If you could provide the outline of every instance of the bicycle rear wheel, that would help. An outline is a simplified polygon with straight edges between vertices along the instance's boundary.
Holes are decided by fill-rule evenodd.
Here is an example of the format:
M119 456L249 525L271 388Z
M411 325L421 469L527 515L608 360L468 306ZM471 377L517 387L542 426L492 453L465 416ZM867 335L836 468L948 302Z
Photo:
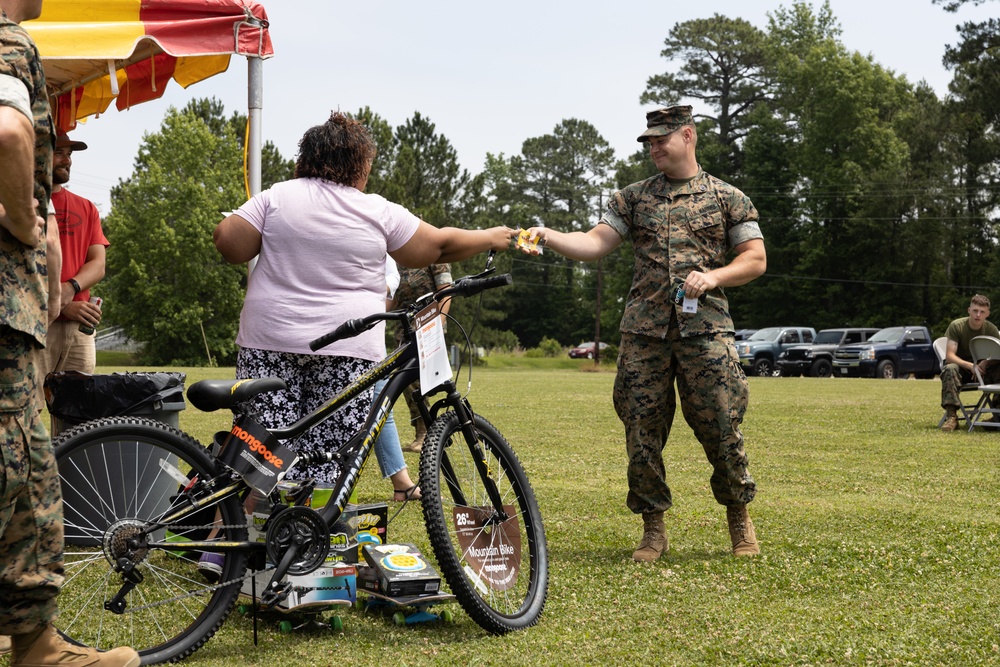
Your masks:
M469 616L488 632L498 635L532 626L538 621L546 600L548 577L546 540L539 509L523 468L510 446L493 425L478 415L473 418L489 479L496 484L507 518L503 521L491 503L473 454L465 440L456 413L448 412L434 421L425 437L420 463L423 512L431 545L449 587Z
M200 552L170 551L152 548L132 557L143 580L127 595L124 614L111 613L104 606L123 586L123 578L114 567L128 540L147 524L179 506L178 491L190 478L214 478L220 467L193 438L161 422L133 417L115 417L86 422L62 434L54 443L62 484L66 535L65 580L60 593L57 627L70 641L104 650L123 645L135 648L146 664L182 659L197 650L217 631L234 605L248 561L244 552L223 552L220 572L199 571ZM204 539L247 541L246 517L238 499L232 495L201 510L179 526L159 530L150 537L153 541ZM229 584L215 586L206 574Z

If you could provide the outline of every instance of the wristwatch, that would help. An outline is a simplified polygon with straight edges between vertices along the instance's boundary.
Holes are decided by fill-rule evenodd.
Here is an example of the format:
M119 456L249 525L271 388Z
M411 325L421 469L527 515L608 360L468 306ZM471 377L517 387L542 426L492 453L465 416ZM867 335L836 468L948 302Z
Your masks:
M73 278L71 278L66 281L73 287L76 294L82 291L80 284Z

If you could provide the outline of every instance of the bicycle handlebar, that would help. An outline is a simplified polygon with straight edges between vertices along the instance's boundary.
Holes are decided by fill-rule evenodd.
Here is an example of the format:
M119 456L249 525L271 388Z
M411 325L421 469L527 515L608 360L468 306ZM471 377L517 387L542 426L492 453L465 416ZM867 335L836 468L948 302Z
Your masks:
M333 331L314 340L309 343L310 350L317 351L339 340L356 336L370 329L380 321L393 320L405 320L407 316L407 310L401 310L377 313L361 318L348 320L339 326ZM450 286L434 293L433 299L439 301L455 294L466 297L474 295L486 290L509 285L513 282L511 274L503 274L498 276L478 277L474 276L461 278Z
M469 277L461 278L449 287L435 293L434 298L439 301L444 298L456 294L467 297L472 296L488 289L506 286L512 284L513 280L511 274L501 274L503 275L484 277Z
M362 319L352 319L345 322L339 326L333 331L309 342L309 350L316 351L325 347L340 339L354 337L369 329L371 325L366 321L368 318Z

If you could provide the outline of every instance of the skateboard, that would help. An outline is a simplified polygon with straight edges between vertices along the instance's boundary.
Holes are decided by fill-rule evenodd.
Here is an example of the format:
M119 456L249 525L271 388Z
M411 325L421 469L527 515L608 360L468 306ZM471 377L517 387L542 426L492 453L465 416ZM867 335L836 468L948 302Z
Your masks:
M398 626L434 621L453 622L452 612L448 609L444 609L439 614L428 610L438 604L455 599L454 595L444 593L394 597L360 588L357 594L367 596L367 600L363 601L359 599L356 604L357 608L366 611L372 609L384 607L410 607L411 611L400 610L393 614L393 622Z
M302 604L291 608L283 607L279 605L265 608L258 607L258 613L265 616L275 614L285 617L278 622L279 632L288 633L294 631L325 630L330 629L338 631L343 630L343 621L340 616L334 615L324 619L323 614L332 610L336 607L349 607L352 603L348 600L327 600ZM247 595L241 595L245 599L238 607L238 612L246 616L253 613L253 604Z
M330 568L317 570L318 574L290 577L291 581L284 582L288 587L279 604L257 608L257 612L269 617L276 614L287 617L279 622L279 631L332 629L343 630L343 620L335 614L324 621L322 614L336 607L351 606L356 598L355 567L350 567L339 573ZM240 611L245 614L254 612L252 604L254 587L248 589L245 584L240 594L244 601L240 606ZM261 590L271 578L271 570L255 572L254 579Z

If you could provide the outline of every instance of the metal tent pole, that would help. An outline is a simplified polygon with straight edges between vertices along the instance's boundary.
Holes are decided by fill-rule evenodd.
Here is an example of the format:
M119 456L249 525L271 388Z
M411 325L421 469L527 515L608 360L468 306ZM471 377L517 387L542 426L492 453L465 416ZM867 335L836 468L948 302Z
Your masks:
M256 57L248 57L248 121L249 125L248 140L248 180L251 197L261 191L262 151L262 131L263 81L263 59ZM248 276L252 272L257 260L256 256L248 262Z

